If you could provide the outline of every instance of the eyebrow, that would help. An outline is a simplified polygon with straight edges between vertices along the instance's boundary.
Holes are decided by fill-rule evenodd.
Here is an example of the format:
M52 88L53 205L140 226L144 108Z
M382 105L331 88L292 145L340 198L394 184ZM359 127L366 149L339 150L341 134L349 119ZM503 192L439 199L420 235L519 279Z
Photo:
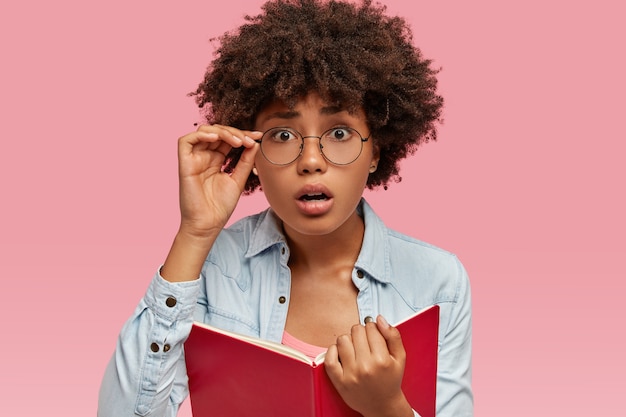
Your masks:
M280 111L272 113L263 118L264 122L275 118L282 119L292 119L300 117L301 113L292 109L287 111ZM325 106L320 109L320 114L325 115L331 115L339 113L347 110L339 106Z

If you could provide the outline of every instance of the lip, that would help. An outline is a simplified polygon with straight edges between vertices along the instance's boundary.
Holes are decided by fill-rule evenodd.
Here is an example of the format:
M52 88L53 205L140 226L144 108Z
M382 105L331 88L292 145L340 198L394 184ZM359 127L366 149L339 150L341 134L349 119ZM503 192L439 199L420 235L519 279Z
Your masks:
M335 202L332 194L328 188L322 184L308 184L298 190L298 191L295 195L296 205L302 214L309 216L320 216L329 212ZM323 199L315 199L307 200L302 197L308 195L315 195L318 194L322 194L326 197Z

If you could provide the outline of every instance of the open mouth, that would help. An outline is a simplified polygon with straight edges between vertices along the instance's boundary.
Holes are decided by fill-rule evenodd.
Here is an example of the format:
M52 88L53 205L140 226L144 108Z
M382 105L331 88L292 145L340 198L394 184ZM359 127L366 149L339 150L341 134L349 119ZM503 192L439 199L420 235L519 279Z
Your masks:
M302 201L314 201L327 200L329 197L324 193L308 193L310 194L305 194L298 198Z
M321 216L329 212L332 208L334 200L334 196L328 188L322 184L309 184L301 188L296 196L295 194L298 209L306 216Z

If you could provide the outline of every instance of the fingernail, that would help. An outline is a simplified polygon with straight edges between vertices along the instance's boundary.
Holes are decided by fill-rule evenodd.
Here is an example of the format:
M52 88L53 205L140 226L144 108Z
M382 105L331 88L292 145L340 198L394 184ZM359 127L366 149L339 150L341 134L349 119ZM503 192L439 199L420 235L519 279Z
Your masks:
M386 320L381 314L379 317L379 319L381 324L385 327L390 327L389 323Z

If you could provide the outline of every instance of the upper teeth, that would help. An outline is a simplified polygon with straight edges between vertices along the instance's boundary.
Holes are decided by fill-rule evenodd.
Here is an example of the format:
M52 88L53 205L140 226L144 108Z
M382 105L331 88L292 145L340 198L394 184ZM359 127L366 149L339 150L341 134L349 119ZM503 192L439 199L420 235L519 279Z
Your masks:
M325 198L325 194L323 193L308 193L304 195L303 194L302 198L310 200L315 199L321 199Z

